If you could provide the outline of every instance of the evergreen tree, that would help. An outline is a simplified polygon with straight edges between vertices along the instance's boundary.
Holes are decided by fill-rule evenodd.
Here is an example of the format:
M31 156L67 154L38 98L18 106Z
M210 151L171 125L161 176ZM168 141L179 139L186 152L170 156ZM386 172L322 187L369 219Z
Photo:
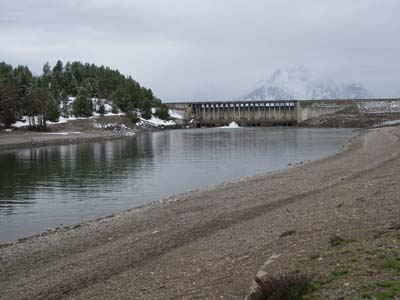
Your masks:
M26 111L28 115L29 119L30 127L33 128L37 127L46 129L47 125L46 122L49 118L50 113L54 113L54 109L58 109L48 90L44 88L38 87L34 87L31 91L26 97L29 104L29 106Z
M17 89L15 85L11 83L0 83L0 123L3 123L6 128L9 128L11 124L15 122L16 116L16 112L18 108L17 101L18 96Z
M112 113L116 114L119 113L119 110L117 105L113 104L112 107Z
M148 99L144 99L141 104L140 108L141 114L144 119L150 119L151 117L151 111L152 107L151 103Z
M42 77L47 88L49 87L52 74L50 65L47 61L46 63L43 67L42 72L43 70L43 74Z
M168 120L170 118L168 106L165 104L161 104L160 106L156 108L156 110L155 115L161 119L166 120Z
M68 69L66 69L64 76L64 90L66 94L70 96L74 96L77 95L77 87L78 85L76 79L73 74L69 67Z
M62 116L67 117L70 115L70 108L68 102L68 96L67 98L66 96L62 98L61 107L61 112Z
M89 97L89 93L87 89L82 87L79 91L78 95L73 103L73 114L76 116L84 117L88 117L92 115L93 109L92 101Z
M4 62L0 62L0 83L14 83L14 74L12 65L7 64Z
M102 102L99 106L99 110L98 112L102 117L105 113L105 107L103 103Z

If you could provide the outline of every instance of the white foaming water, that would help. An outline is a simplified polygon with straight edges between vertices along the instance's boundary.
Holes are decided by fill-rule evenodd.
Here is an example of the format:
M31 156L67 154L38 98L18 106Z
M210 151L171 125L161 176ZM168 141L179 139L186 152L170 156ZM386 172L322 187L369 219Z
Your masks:
M231 128L241 128L236 122L232 121L233 122L230 122L228 126L223 126L219 128L222 128L228 129Z

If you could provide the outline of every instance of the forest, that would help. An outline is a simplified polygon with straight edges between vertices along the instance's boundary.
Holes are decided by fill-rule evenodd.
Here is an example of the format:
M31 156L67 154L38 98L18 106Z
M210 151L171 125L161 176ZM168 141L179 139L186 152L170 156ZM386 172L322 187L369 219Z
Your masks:
M71 115L78 117L90 117L95 110L102 115L104 111L104 102L99 100L99 105L93 106L92 98L111 101L113 112L122 111L135 118L138 112L145 119L151 118L151 109L155 107L157 116L166 120L169 116L167 106L161 103L161 100L154 96L152 90L142 86L130 76L125 76L118 71L110 68L93 64L77 62L62 63L59 59L53 67L47 62L43 67L41 75L34 75L28 67L24 65L13 66L4 62L0 62L0 123L7 128L23 116L28 116L30 128L46 128L46 120L56 122L60 116L67 117ZM72 96L74 100L71 107L67 105Z

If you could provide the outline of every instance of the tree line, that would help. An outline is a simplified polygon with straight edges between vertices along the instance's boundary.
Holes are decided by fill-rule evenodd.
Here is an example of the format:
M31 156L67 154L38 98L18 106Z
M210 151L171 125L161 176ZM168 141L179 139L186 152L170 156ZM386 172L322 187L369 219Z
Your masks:
M0 122L7 127L23 116L28 116L30 127L46 127L46 120L57 121L60 115L66 116L73 115L86 117L91 116L94 110L92 98L112 100L114 112L121 111L130 114L140 111L142 117L149 119L151 115L151 108L156 107L156 113L160 118L167 119L169 116L167 106L154 96L151 89L143 87L130 76L126 76L111 68L92 64L77 62L69 62L65 64L59 60L53 67L47 62L43 67L41 75L35 76L27 66L21 65L15 67L4 62L0 62ZM96 106L98 112L104 115L104 103L100 101ZM69 105L69 97L76 97L71 109Z

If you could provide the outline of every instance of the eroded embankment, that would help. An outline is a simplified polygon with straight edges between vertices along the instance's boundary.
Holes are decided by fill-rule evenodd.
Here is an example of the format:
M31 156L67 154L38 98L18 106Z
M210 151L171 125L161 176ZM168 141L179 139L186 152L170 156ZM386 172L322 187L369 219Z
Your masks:
M388 259L399 247L396 223L399 219L399 183L400 158L399 128L383 128L364 132L352 140L343 152L321 160L278 172L270 173L183 195L107 218L82 224L79 228L59 231L0 248L1 269L0 274L0 299L241 299L248 291L252 278L273 254L280 257L263 269L269 274L299 270L317 274L322 278L332 273L341 275L321 285L318 291L322 298L333 299L337 296L354 298L362 292L363 280L397 279L390 268L379 267L385 263L378 261L373 245L378 245ZM338 248L330 246L330 237L340 235L347 242ZM369 293L375 293L373 285Z

